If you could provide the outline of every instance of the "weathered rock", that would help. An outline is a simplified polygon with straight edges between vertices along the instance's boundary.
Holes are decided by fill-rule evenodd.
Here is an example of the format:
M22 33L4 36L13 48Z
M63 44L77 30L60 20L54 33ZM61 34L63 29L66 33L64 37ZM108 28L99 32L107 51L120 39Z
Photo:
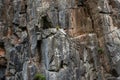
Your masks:
M45 70L47 78L47 80L49 79L50 80L59 80L63 79L65 80L69 80L73 79L76 80L76 79L73 75L72 77L72 73L76 75L77 77L76 71L74 70L73 69L77 68L78 70L79 68L79 57L76 56L79 56L78 52L76 52L73 48L72 44L70 48L70 46L68 38L66 38L66 34L64 34L64 31L60 29L61 30L56 30L55 28L55 32L57 33L53 34L52 34L48 37L42 40L41 51L42 49L43 61L45 66ZM48 29L47 32L52 31ZM72 58L74 57L78 58L76 59ZM74 53L71 52L75 51ZM73 71L70 70L72 69L73 70ZM68 77L69 75L69 79ZM63 75L65 76L62 76Z
M35 74L39 73L43 74L46 78L46 80L119 80L120 74L120 68L119 70L120 64L120 31L119 27L120 23L120 0L0 0L0 80L4 80L6 77L6 80L33 80L35 75Z

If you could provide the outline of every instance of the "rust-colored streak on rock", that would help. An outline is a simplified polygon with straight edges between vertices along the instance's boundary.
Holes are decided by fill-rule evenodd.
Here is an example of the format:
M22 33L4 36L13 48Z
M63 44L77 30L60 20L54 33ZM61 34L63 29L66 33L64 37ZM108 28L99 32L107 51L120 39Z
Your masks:
M0 56L3 57L5 56L5 50L1 48L0 49Z
M86 11L88 10L84 7L79 7L81 8L70 9L70 16L71 14L70 18L71 22L71 27L69 31L72 36L78 36L85 33L92 32L92 23L88 13Z
M7 59L5 57L5 50L1 48L0 49L0 66L6 66L7 62Z

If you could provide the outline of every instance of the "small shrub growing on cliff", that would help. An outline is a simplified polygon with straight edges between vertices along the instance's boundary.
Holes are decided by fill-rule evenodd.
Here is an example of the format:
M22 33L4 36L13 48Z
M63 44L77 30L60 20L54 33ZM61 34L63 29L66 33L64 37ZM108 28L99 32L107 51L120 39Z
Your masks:
M102 54L104 51L102 48L98 48L98 53Z
M45 76L39 73L37 73L36 75L35 73L34 80L46 80Z
M60 26L56 26L56 30L59 30L60 28Z

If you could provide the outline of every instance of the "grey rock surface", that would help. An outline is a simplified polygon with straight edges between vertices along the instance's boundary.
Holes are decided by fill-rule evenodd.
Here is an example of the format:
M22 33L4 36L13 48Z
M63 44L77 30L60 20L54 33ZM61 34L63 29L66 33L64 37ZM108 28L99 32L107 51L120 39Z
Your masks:
M43 75L47 80L119 80L120 76L120 25L120 0L0 0L0 80L34 80L35 75L39 73Z

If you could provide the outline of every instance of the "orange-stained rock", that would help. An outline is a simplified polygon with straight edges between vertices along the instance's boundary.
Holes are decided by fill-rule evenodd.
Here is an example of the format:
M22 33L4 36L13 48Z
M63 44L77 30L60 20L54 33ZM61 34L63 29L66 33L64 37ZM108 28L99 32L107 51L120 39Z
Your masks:
M92 22L88 13L87 12L87 8L83 7L79 7L81 8L76 8L70 9L69 13L70 11L70 29L68 30L70 35L74 36L78 36L85 33L92 32L93 31L92 26Z
M0 49L0 57L4 57L5 55L5 50L1 48Z
M6 66L7 62L7 59L5 57L5 50L1 48L0 49L0 66Z

